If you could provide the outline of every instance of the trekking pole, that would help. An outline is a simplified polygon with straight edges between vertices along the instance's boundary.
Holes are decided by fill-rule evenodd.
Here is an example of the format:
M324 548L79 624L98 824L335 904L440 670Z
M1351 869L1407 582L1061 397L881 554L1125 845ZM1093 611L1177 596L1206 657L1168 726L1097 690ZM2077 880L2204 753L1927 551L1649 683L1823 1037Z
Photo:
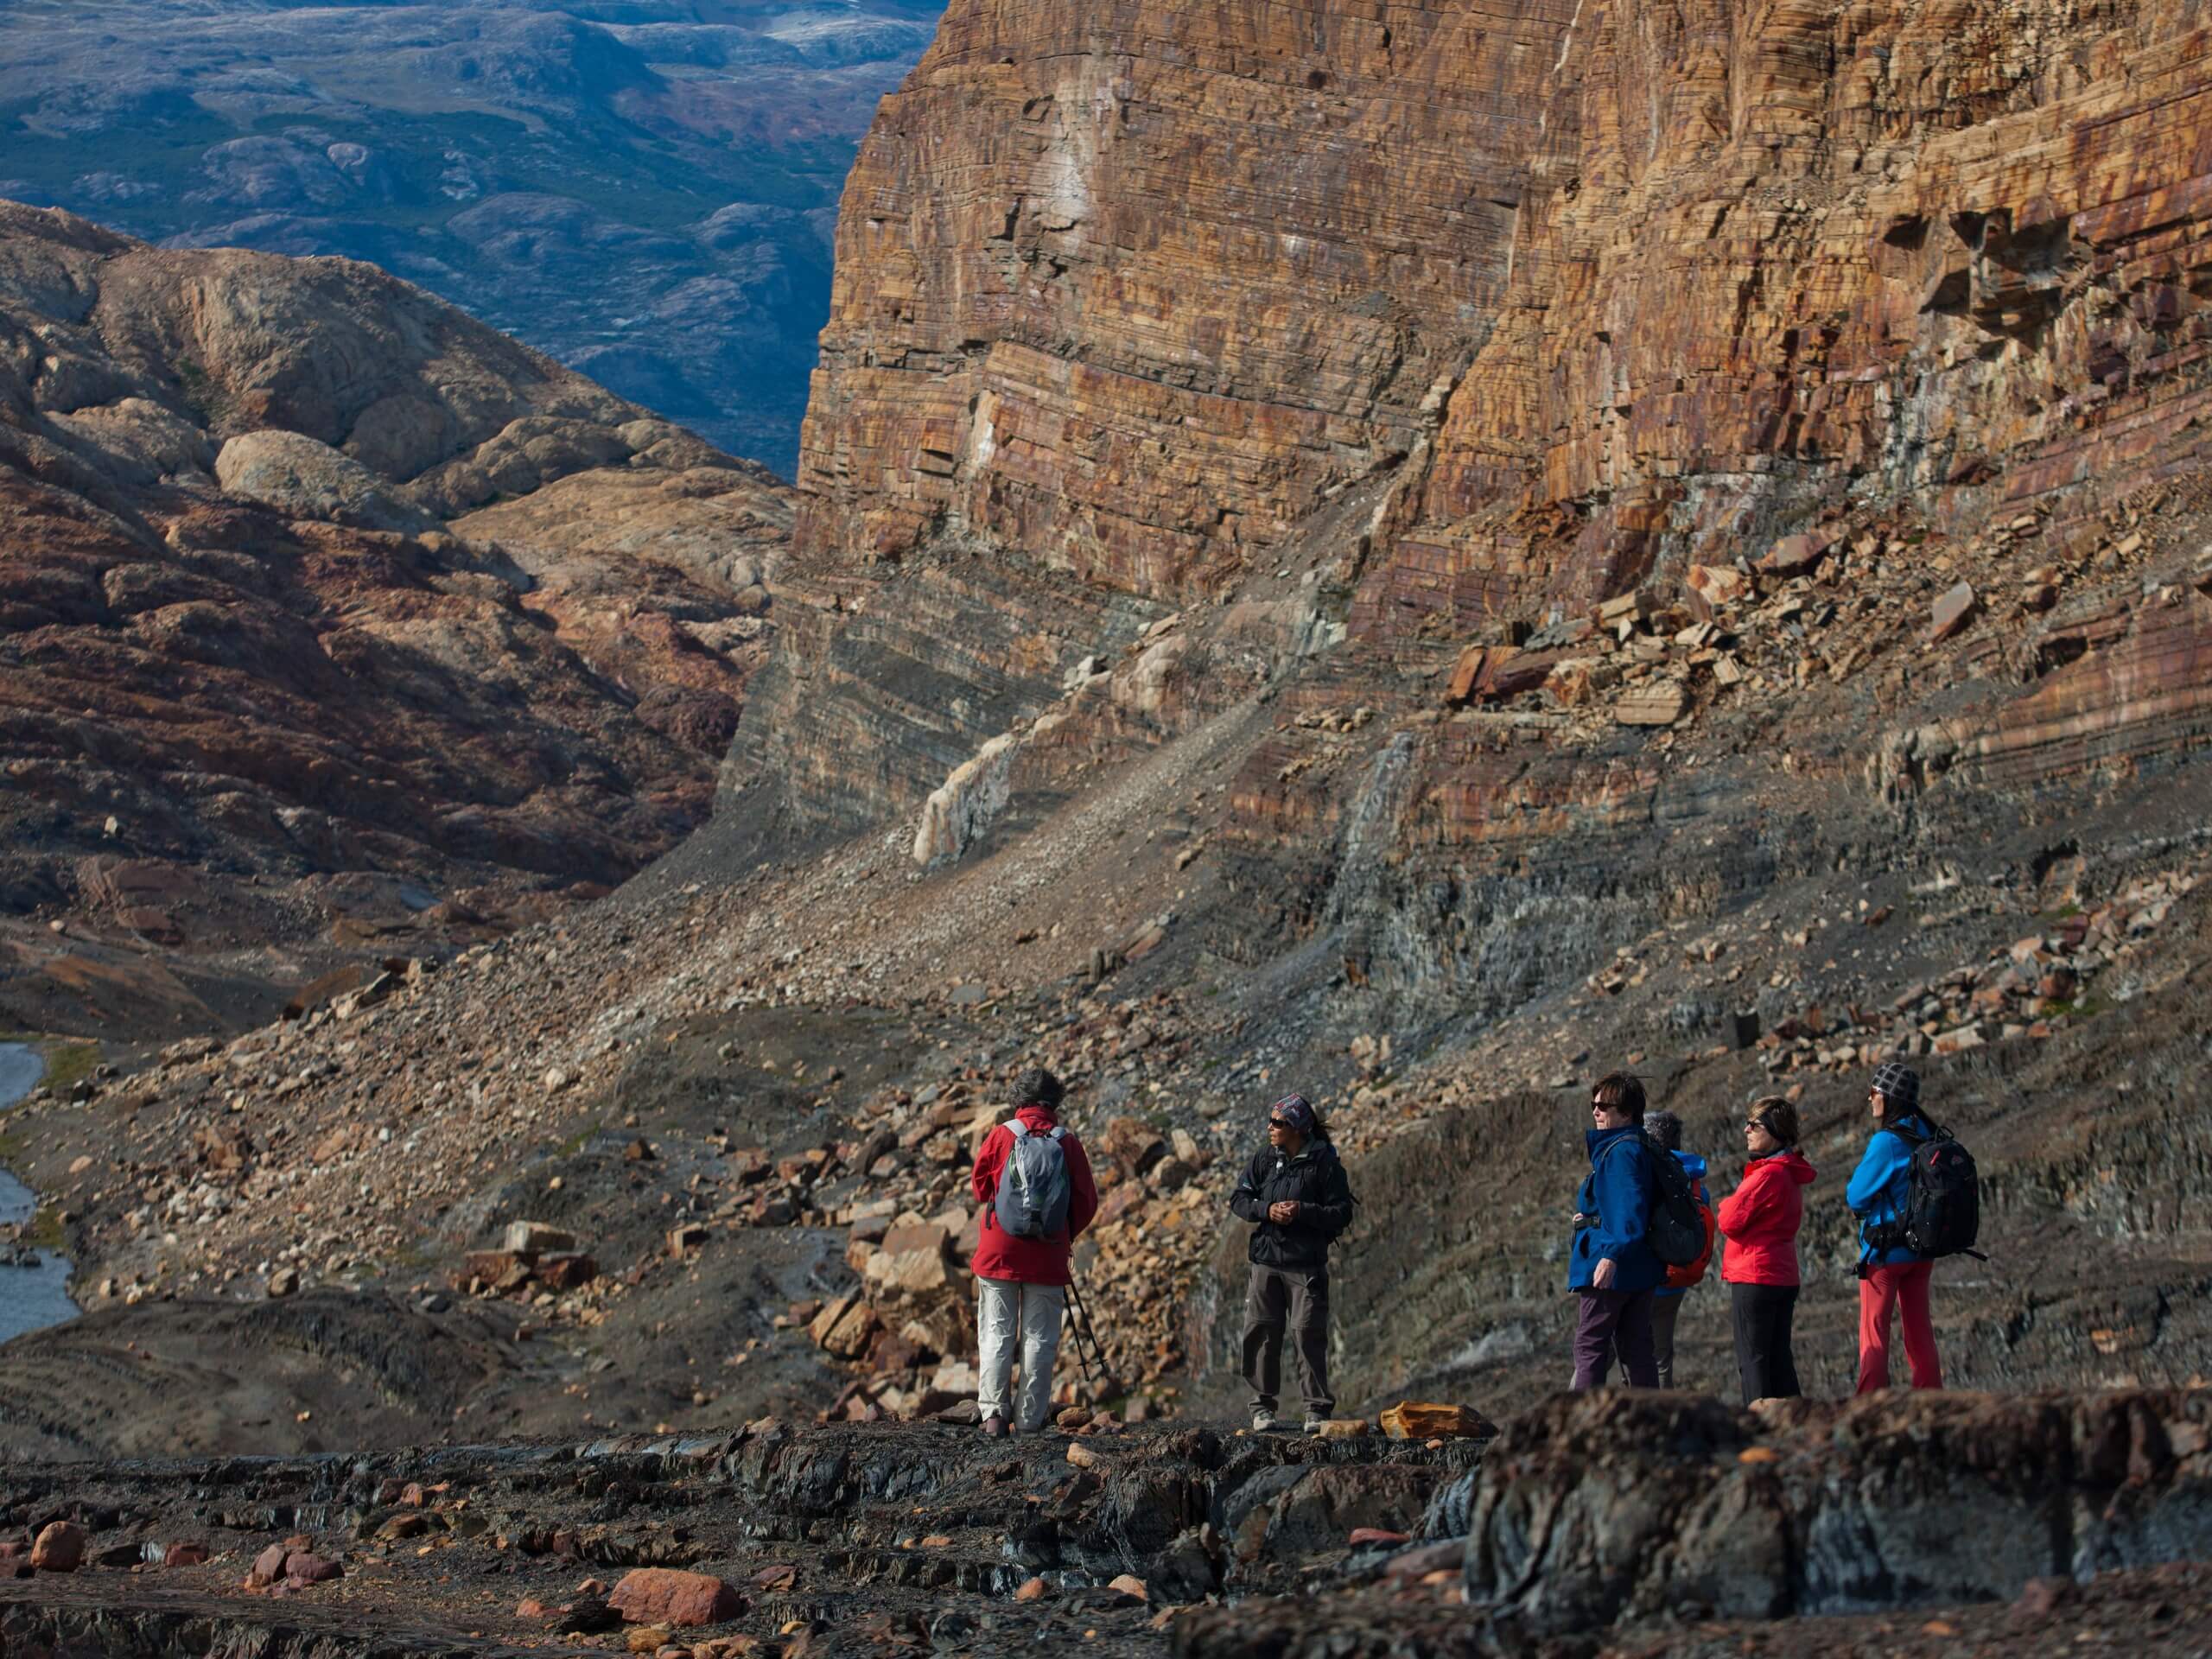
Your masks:
M1090 1359L1084 1350L1082 1325L1078 1318L1075 1303L1071 1295L1064 1307L1064 1321L1073 1339L1073 1346L1086 1383L1096 1388ZM1072 1293L1072 1282L1069 1287Z
M1088 1308L1071 1274L1069 1287L1069 1304L1073 1318L1073 1328L1077 1333L1079 1357L1084 1342L1088 1342L1091 1357L1084 1359L1086 1380L1096 1385L1096 1380L1091 1375L1091 1359L1095 1357L1098 1376L1103 1376L1105 1372L1103 1357Z

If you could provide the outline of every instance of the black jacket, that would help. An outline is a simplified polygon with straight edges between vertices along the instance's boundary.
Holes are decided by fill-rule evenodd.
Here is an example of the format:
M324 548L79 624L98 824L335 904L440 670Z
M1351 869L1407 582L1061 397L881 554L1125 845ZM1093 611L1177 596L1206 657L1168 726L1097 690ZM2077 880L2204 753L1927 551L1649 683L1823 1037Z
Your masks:
M1248 1248L1249 1259L1257 1266L1311 1273L1325 1268L1329 1245L1351 1222L1353 1201L1348 1179L1332 1142L1312 1139L1292 1158L1268 1145L1256 1152L1230 1200L1233 1214L1254 1225ZM1297 1201L1302 1207L1298 1220L1285 1226L1266 1219L1269 1205L1281 1200Z

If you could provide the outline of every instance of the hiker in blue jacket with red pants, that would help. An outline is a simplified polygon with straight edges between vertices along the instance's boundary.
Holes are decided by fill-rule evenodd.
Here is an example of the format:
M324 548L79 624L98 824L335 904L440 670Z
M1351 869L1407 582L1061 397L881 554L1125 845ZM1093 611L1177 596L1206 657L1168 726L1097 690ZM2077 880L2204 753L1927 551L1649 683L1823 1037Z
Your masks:
M1883 1389L1890 1383L1889 1330L1892 1308L1901 1312L1904 1346L1914 1389L1942 1389L1943 1381L1929 1304L1933 1262L1900 1243L1887 1243L1907 1204L1913 1145L1932 1136L1933 1128L1918 1109L1919 1080L1916 1071L1894 1059L1878 1066L1868 1096L1876 1128L1847 1189L1847 1205L1861 1221L1859 1362L1856 1394ZM1890 1130L1903 1129L1910 1141Z
M1647 1099L1641 1080L1615 1072L1600 1080L1592 1089L1592 1128L1585 1134L1591 1169L1578 1194L1570 1255L1570 1287L1580 1299L1574 1347L1573 1390L1584 1391L1604 1383L1616 1346L1630 1386L1658 1387L1652 1326L1656 1290L1667 1275L1664 1265L1645 1239L1652 1184L1642 1130Z

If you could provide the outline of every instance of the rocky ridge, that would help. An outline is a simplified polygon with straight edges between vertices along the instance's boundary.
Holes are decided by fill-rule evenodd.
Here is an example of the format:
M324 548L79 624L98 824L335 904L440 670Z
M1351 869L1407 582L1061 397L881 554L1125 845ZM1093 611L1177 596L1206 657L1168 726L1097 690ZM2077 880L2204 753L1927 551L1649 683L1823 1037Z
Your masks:
M0 474L10 527L0 542L10 795L9 909L58 926L18 933L10 1017L35 1029L235 1027L256 980L261 1017L337 958L257 961L263 941L407 950L411 934L444 941L529 914L532 892L615 882L700 822L751 671L764 651L766 572L789 525L788 499L775 481L378 272L341 262L156 251L60 214L0 207L0 336L8 340Z
M830 278L830 231L838 187L877 102L919 55L938 10L926 0L798 8L757 0L634 0L550 7L531 0L448 0L434 7L349 0L308 7L256 0L26 0L0 50L0 100L11 112L0 196L64 208L164 245L364 259L429 291L717 446L790 474Z

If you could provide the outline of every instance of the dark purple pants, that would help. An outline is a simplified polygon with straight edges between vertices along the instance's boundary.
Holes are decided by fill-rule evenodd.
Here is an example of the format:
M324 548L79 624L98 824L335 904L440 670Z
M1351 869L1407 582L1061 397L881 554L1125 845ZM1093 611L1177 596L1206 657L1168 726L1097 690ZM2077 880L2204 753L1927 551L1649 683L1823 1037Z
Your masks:
M1574 1343L1573 1390L1581 1392L1604 1384L1617 1345L1626 1382L1631 1386L1656 1389L1659 1385L1653 1335L1655 1290L1630 1291L1586 1289L1578 1292L1580 1309Z

